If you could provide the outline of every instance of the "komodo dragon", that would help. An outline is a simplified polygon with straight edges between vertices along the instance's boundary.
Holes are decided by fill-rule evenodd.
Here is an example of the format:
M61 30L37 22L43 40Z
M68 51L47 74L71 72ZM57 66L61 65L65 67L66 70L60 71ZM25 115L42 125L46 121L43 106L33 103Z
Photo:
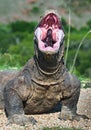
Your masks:
M51 110L58 102L62 102L61 111L59 117L59 119L68 120L80 120L80 118L85 118L86 116L79 115L76 113L77 109L77 103L79 98L80 90L80 82L75 76L70 74L66 68L64 62L64 43L63 45L64 37L64 32L62 28L62 24L59 18L56 13L50 12L51 13L45 15L39 23L35 30L34 35L34 44L35 54L33 58L28 61L24 67L18 74L15 78L9 81L5 86L4 93L5 107L5 111L9 121L9 123L15 123L20 125L24 125L32 122L34 125L36 122L36 120L25 115L28 114L34 114L45 113Z

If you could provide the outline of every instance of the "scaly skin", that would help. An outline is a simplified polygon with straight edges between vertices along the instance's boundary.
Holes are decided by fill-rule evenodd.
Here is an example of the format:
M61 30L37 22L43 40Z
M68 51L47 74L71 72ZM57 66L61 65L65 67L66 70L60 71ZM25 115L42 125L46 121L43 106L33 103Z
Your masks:
M45 38L46 43L43 44L46 44L43 49L39 44L40 40L36 38L39 37L40 39L40 36L36 34L34 41L35 54L33 58L29 60L27 64L25 66L18 74L15 78L7 83L4 90L5 108L6 114L8 118L10 123L15 123L20 125L24 125L31 122L31 123L35 124L37 122L33 118L31 119L24 114L29 114L42 113L50 111L58 102L62 102L61 112L59 116L60 119L68 120L67 119L71 120L75 119L78 120L82 117L78 115L77 116L76 110L77 112L77 103L79 98L80 90L80 83L78 79L73 75L70 74L67 70L64 64L64 53L63 55L64 50L63 39L61 39L60 43L60 47L57 47L58 50L55 51L55 49L54 44L59 45L54 42L58 39L55 38L55 29L48 32L48 39ZM42 28L45 26L45 23L49 25L46 27L54 25L55 22L59 26L58 30L56 29L58 32L59 29L62 30L60 23L58 20L59 19L55 20L56 18L55 14L50 13L48 16L44 17L44 21L40 21L39 27L43 29L41 30L47 30ZM50 19L46 20L50 15ZM51 51L48 51L49 48L51 48ZM43 38L45 34L43 34ZM53 19L54 21L54 23L53 24Z
M0 109L4 109L4 102L3 91L6 84L10 79L12 79L17 75L18 71L10 70L6 70L4 71L0 71Z

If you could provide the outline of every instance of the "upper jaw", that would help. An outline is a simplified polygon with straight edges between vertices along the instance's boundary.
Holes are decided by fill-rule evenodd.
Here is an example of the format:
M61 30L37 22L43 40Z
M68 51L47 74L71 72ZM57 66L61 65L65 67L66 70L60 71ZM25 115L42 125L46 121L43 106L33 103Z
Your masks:
M35 31L35 38L37 38L38 44L38 48L41 52L48 53L54 53L58 52L59 48L60 48L60 44L61 44L64 38L64 32L63 32L61 23L59 19L56 14L52 13L50 13L44 17L39 24Z

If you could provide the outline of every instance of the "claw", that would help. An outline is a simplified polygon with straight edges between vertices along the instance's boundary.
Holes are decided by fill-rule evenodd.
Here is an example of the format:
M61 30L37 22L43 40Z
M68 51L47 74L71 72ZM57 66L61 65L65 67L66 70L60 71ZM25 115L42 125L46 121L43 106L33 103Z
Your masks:
M15 124L19 125L24 126L31 123L32 125L36 125L37 121L32 117L28 117L25 115L18 115L17 114L13 115L11 118L10 116L7 124L7 125L14 124Z
M60 114L58 118L58 119L62 120L66 120L64 121L68 120L73 121L73 120L80 121L80 119L85 119L89 120L90 118L89 119L86 115L82 115L76 114L77 115L69 114Z
M29 117L30 120L33 125L36 125L37 121L32 117Z

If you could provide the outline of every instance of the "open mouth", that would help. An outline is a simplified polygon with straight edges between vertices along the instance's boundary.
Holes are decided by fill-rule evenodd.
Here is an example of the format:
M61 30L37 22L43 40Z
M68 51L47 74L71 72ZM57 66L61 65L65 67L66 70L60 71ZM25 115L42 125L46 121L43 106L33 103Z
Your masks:
M35 31L35 36L37 37L38 43L38 47L40 51L47 52L57 52L59 50L60 46L61 42L62 43L64 36L64 32L63 32L61 23L59 19L56 14L52 13L50 13L46 15L41 21Z

